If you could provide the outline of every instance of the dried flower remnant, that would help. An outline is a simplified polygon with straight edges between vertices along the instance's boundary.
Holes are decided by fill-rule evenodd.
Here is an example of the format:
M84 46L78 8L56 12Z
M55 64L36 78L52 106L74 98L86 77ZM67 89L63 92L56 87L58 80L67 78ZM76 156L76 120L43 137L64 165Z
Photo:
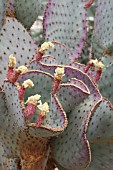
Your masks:
M19 91L18 95L20 100L22 100L24 96L25 92L26 87L27 88L30 88L34 86L33 82L29 79L25 81L24 82L20 88Z
M28 73L28 68L26 66L22 65L23 66L20 66L14 71L19 72L22 74L26 73L27 71Z
M40 127L46 117L46 113L49 112L49 106L47 102L43 103L45 104L41 104L37 106L40 111L38 113L38 119L36 123L36 127Z
M101 76L103 67L104 67L104 64L100 61L99 61L97 59L89 61L86 67L85 68L85 73L87 73L91 66L93 66L97 68L97 72L95 78L94 77L94 82L97 83Z
M16 59L12 53L9 57L9 65L7 65L11 68L14 68L16 64Z
M52 88L52 94L55 94L59 87L60 83L62 79L65 74L64 73L64 68L62 67L63 68L59 67L57 68L56 68L54 76L54 80Z
M16 66L16 59L12 53L9 57L9 63L7 72L6 76L8 80L12 83L15 83L20 75L21 74L25 73L29 70L28 69L27 67L23 65L19 67L16 69L13 68Z
M54 44L50 42L44 42L38 50L37 49L36 61L39 62L42 58L46 51L50 48L54 48Z

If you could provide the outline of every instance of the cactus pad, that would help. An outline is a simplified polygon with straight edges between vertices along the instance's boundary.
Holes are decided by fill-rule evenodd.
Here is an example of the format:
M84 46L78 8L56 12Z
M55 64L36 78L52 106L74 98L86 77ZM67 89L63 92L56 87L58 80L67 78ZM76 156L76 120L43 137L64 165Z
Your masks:
M70 0L66 1L67 0L62 0L61 2L57 0L49 0L47 6L44 17L44 29L45 39L48 41L56 40L64 44L69 48L71 52L70 55L73 56L73 60L78 57L81 53L84 46L84 43L86 39L87 30L86 23L86 12L84 8L84 3L79 1L80 0L74 1ZM59 26L60 23L60 28Z
M68 83L73 84L79 88L81 88L84 92L88 92L90 95L90 92L88 88L82 81L75 78L71 78L73 79L70 79Z
M89 124L87 135L87 137L90 143L91 149L92 160L90 165L88 169L89 170L101 169L102 170L108 169L112 169L113 165L113 155L112 157L113 151L113 138L112 140L113 132L113 108L108 100L105 99L104 98L98 107L93 114Z
M99 98L98 94L96 94L98 97L95 96L95 93L91 94L85 99L81 101L77 102L76 103L77 98L78 97L74 98L74 93L76 92L70 93L70 88L65 90L65 86L64 89L59 89L63 91L63 97L61 103L63 105L64 111L65 109L67 114L68 112L68 126L65 130L60 136L59 134L59 138L54 139L53 148L54 156L57 162L63 167L67 169L84 169L90 162L90 153L89 144L86 139L85 130L86 132L88 122L91 115L91 112L97 104L101 99L101 97ZM79 97L83 97L83 95L79 95ZM67 95L67 94L69 90L69 95ZM70 110L68 110L69 108L70 105ZM66 100L67 102L68 104L66 104ZM68 109L66 106L68 105Z
M56 65L57 64L55 59L54 58L50 56L45 56L47 57L42 57L41 62L45 64L52 65L50 64L55 64Z
M6 96L5 94L6 98L6 102L8 110L9 118L10 119L6 120L5 124L9 126L10 128L10 124L13 124L13 127L15 127L15 131L17 131L17 132L21 130L19 129L24 129L26 125L24 119L23 113L23 109L22 105L19 100L18 95L18 91L16 86L11 83L7 81L5 81L3 89L4 89Z
M103 1L99 0L98 0L97 5L96 11L95 22L94 30L95 30L94 32L98 41L99 41L101 46L106 50L104 51L113 52L113 21L112 23L113 11L112 7L113 5L113 1L111 0L108 1L104 0Z
M1 138L3 145L2 144L4 152L5 151L3 154L5 157L16 157L18 154L17 144L16 143L18 139L19 141L18 135L19 131L23 129L24 131L25 125L24 117L23 115L22 106L19 100L18 99L18 92L15 86L16 85L13 85L7 81L4 84L3 90L5 91L6 95L4 96L5 98L5 102L6 106L4 106L4 109L7 109L1 115L1 124L0 128L1 134ZM5 119L4 120L4 115L7 118Z
M59 102L57 98L55 97L57 96L52 96L51 99L50 111L47 115L43 123L40 128L36 128L35 123L33 128L33 124L31 124L31 127L29 123L28 127L29 125L29 134L31 134L33 136L38 137L36 136L41 137L47 137L47 138L52 136L56 136L60 134L64 129L65 127L66 129L67 123L67 119L65 113L62 108L62 107Z
M38 16L41 6L41 2L43 1L39 0L31 0L33 1L29 0L25 1L27 0L15 0L15 11L16 17L19 21L23 23L26 28L30 28L36 20Z
M51 65L45 64L41 62L37 62L36 60L32 60L30 63L29 68L29 70L39 70L49 73L53 75L55 71L55 70L57 67L56 63L55 65Z
M1 168L11 167L15 167L15 170L20 170L21 168L16 169L19 163L23 169L27 169L28 170L32 169L34 170L42 167L45 168L47 160L48 154L48 139L41 138L35 137L34 136L29 134L29 129L26 125L24 121L23 112L23 108L18 98L18 91L16 85L13 85L7 81L6 81L3 88L6 94L6 99L5 101L7 105L7 112L4 112L4 114L7 118L8 119L4 119L1 115L1 121L2 123L0 129L1 136L0 140L3 144L3 150L2 155L0 155L2 157L3 167ZM37 158L41 153L43 153L43 157L41 157L40 164L39 166ZM32 165L30 161L32 155ZM17 160L16 162L14 161Z
M5 10L6 0L0 0L0 31L3 25L4 21L5 17L4 19L6 11Z
M6 23L3 27L1 31L0 38L0 73L0 82L1 84L6 76L6 71L8 67L8 60L9 55L14 54L15 58L16 56L17 63L17 67L21 65L26 65L28 64L30 59L32 59L35 53L35 49L37 48L32 39L28 33L24 28L16 19L7 17L6 22Z
M32 123L28 124L29 129L29 133L33 135L34 136L43 137L47 137L51 136L58 135L59 131L61 133L67 125L67 121L65 112L63 111L62 107L59 102L59 101L55 95L51 96L51 92L52 88L53 78L51 75L41 71L30 71L25 74L22 75L18 80L21 85L23 82L24 81L29 78L29 79L33 81L34 85L35 86L30 89L26 89L24 98L25 102L29 96L37 94L37 93L41 95L41 99L42 103L46 102L48 103L50 107L50 111L47 115L41 127L40 128L36 128L36 124L34 122L38 117L38 115L36 113L34 116L31 120L31 122Z
M42 103L47 102L48 102L48 104L51 97L51 93L50 95L52 88L53 76L47 73L40 71L30 71L24 74L19 77L18 81L20 84L21 85L24 81L28 79L32 80L32 81L34 85L35 86L27 89L26 88L24 99L26 102L28 97L36 94L40 94L41 96Z
M54 44L54 49L51 49L47 50L46 54L45 52L45 57L47 55L51 55L56 61L56 63L60 65L61 64L65 64L63 65L71 63L71 59L70 59L68 54L68 50L65 45L62 44L58 42L53 41L52 43ZM45 64L47 64L46 62ZM54 64L53 62L52 64Z
M113 59L112 56L106 55L101 58L101 59L103 63L105 65L105 69L107 66L108 68L110 64L111 65L113 63Z
M113 63L109 64L108 65L108 66L103 69L103 72L101 78L99 82L99 87L100 91L104 97L108 98L111 103L113 104L113 94L112 96L113 92L113 89L112 84L113 86L112 82L113 72Z

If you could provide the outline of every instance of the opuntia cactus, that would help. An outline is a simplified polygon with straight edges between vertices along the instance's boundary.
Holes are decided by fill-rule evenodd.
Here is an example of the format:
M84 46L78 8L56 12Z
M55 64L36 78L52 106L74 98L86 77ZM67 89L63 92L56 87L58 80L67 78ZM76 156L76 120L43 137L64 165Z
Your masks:
M112 12L111 7L113 3L111 0L109 2L98 0L96 11L93 37L95 37L101 47L102 56L97 59L93 59L90 54L89 61L86 65L78 63L78 59L83 52L84 46L87 39L87 9L93 4L94 0L82 1L65 0L61 1L55 0L48 0L43 20L44 34L45 42L38 48L28 31L38 16L38 12L41 6L41 0L29 1L8 0L0 2L0 92L0 170L53 170L57 168L61 170L83 169L92 170L100 169L98 170L113 169L113 144L112 140L113 132L112 128L113 118L112 114L113 110L112 79L112 35L113 31L112 26ZM95 52L91 44L90 53ZM101 10L104 8L106 9L106 14Z

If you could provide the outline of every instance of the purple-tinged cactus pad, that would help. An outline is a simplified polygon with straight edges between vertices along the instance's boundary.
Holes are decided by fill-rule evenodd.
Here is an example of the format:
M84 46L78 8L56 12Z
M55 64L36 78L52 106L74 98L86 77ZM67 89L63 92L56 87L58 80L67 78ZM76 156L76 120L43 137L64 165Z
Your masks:
M58 67L64 67L65 72L65 76L63 77L63 81L66 82L67 82L72 78L76 78L80 80L85 84L86 84L90 91L90 93L94 93L97 98L101 98L101 96L97 87L88 75L82 71L80 70L83 70L84 67L85 69L84 65L74 63L76 64L78 68L70 67L72 66L56 65L48 65L40 63L38 63L34 60L35 61L32 61L29 67L30 70L35 69L41 70L49 73L53 75L54 75L55 69ZM92 75L93 78L95 76L92 74L94 74L97 72L93 71L95 72L93 73L91 71L87 73L90 75ZM82 69L77 69L80 68Z
M15 85L13 85L7 81L4 83L3 89L5 93L5 102L6 106L4 106L4 110L6 107L6 111L3 112L5 113L1 113L0 122L1 139L4 152L3 155L6 157L16 157L18 154L18 150L17 141L19 140L18 135L18 134L20 130L24 130L26 126L25 127L25 123L24 119L22 106L18 98L18 91Z
M1 84L6 76L6 71L8 67L9 55L14 54L15 58L16 56L17 63L17 67L21 65L26 65L28 64L30 59L34 59L33 58L35 54L35 50L37 47L34 43L32 39L28 33L25 29L16 19L7 17L6 19L6 23L3 27L0 34L0 82Z
M61 0L63 1L55 0L49 0L47 5L44 17L44 32L45 38L47 41L51 41L55 40L61 42L61 43L66 45L70 50L70 55L73 56L73 60L78 57L81 53L84 46L84 43L86 39L87 30L86 23L86 12L84 8L84 2L80 2L79 0L73 1L75 0ZM60 28L59 26L60 24Z
M80 88L85 92L89 93L90 95L90 92L88 88L82 81L75 78L71 78L73 79L70 79L68 83L73 84L79 88Z
M37 62L36 60L32 60L30 63L29 67L28 65L30 71L31 70L39 70L49 73L53 75L57 66L55 63L55 65L51 65L45 64L41 62Z
M97 4L95 20L94 29L94 33L97 39L100 43L100 45L106 50L104 51L113 52L113 24L112 20L113 16L113 1L111 0L105 1L107 0L98 0Z
M100 96L101 96L97 87L90 78L89 76L82 71L73 67L67 66L65 66L65 75L67 76L64 77L66 82L67 80L72 78L76 78L83 81L87 86L89 89L91 94L95 94L95 97L100 98Z
M29 29L36 20L40 11L41 7L42 0L31 0L33 1L29 0L25 1L27 0L15 0L15 11L16 17L20 22L24 24L25 27Z
M15 0L7 0L7 7L6 5L7 9L6 10L6 14L11 17L14 17L15 15Z
M76 62L72 63L69 65L84 72L86 65ZM96 73L97 69L93 67L91 67L86 74L91 78L93 79L96 75Z
M44 56L49 55L51 55L56 61L56 63L60 65L61 64L65 64L63 65L67 64L66 65L70 63L71 63L71 59L70 59L68 54L69 52L66 46L58 42L53 41L52 43L54 44L54 49L52 48L51 50L51 48L47 50L47 51ZM42 63L44 62L42 61L41 61ZM49 63L44 63L47 64ZM52 64L54 64L53 62Z
M0 31L3 25L4 21L5 17L4 19L6 11L5 10L6 0L0 0Z
M97 93L98 94L97 98L98 96L100 99L100 94L98 89L96 85L95 85L91 79L92 77L93 79L94 78L96 74L96 70L93 71L93 70L88 71L88 76L86 73L85 74L83 70L85 69L84 65L79 64L75 63L75 65L77 68L72 67L72 66L56 65L47 65L42 63L38 63L34 60L33 60L30 65L29 68L30 70L34 70L36 69L44 71L49 73L53 75L54 75L55 69L58 67L64 67L65 71L65 76L63 77L63 81L66 82L70 80L72 78L76 78L80 80L85 84L86 84L88 88L89 88L91 93L95 93L95 97ZM91 78L89 77L91 76Z
M29 123L29 134L35 137L47 137L56 136L58 135L66 128L67 124L67 120L65 112L64 113L63 109L55 95L51 97L50 110L48 114L47 112L47 115L43 123L40 128L36 128L36 127L35 123L30 125Z
M14 85L11 83L7 81L5 81L4 84L3 89L5 93L6 98L6 102L8 110L8 121L6 118L5 123L1 123L6 125L5 126L7 125L8 127L9 125L9 131L11 126L11 130L13 127L17 133L18 132L22 129L24 129L26 125L24 120L23 111L23 107L18 97L18 91L16 85ZM2 125L3 128L4 125Z
M91 159L92 157L91 163L88 169L89 170L111 170L113 167L113 107L112 107L110 102L106 99L103 99L99 106L97 107L92 115L88 128L87 135L91 148Z
M0 157L2 157L3 168L6 169L7 163L9 167L10 165L15 167L17 163L13 160L18 160L17 164L18 166L18 161L21 168L18 169L19 170L21 169L34 170L38 169L38 168L43 170L45 168L48 156L48 139L40 138L38 140L38 136L33 138L33 134L29 135L29 130L25 125L23 114L23 112L21 104L18 98L18 93L17 86L7 82L4 83L4 88L3 88L6 94L6 99L5 101L7 105L7 112L4 112L3 116L1 116L1 123L2 123L0 127L0 144L3 144L3 149L2 154L0 151ZM43 153L43 155L40 159L40 162L37 158ZM32 158L32 164L31 161L31 156ZM17 170L17 169L16 168L13 170ZM1 152L1 147L0 150Z
M111 103L113 104L113 80L112 82L113 78L113 63L109 64L108 63L107 67L104 68L103 71L101 78L99 81L99 85L98 83L100 91L103 96L104 97L108 98Z
M46 57L42 57L41 62L45 64L50 64L48 65L55 64L56 65L57 64L55 59L53 57L49 56L44 56Z
M59 91L57 93L59 99L67 115L68 115L68 117L71 112L75 107L76 106L83 101L84 101L84 99L88 97L90 93L88 90L88 92L83 90L83 89L80 88L82 87L79 87L74 84L67 83L65 84L61 84L60 87Z
M24 101L26 102L28 97L33 95L37 94L41 95L41 99L42 103L47 102L49 103L51 98L52 86L53 80L53 76L48 73L42 72L43 71L39 71L33 70L35 71L28 71L27 73L23 74L19 77L18 81L20 85L26 80L28 79L32 80L32 81L34 85L33 87L29 88L28 87L25 91Z
M42 103L46 102L49 104L50 108L50 110L45 119L43 123L40 128L37 128L36 125L36 121L38 117L38 115L36 112L30 122L27 126L29 127L29 134L31 134L36 137L36 136L41 137L48 137L57 135L62 132L67 125L67 120L65 112L64 112L62 107L60 104L58 98L57 100L57 96L51 96L52 86L53 82L53 78L52 75L49 74L41 71L30 71L25 74L22 75L18 80L18 81L21 85L23 82L24 81L28 79L32 80L35 86L29 89L26 89L24 99L26 101L28 97L33 95L37 94L41 95L41 99ZM35 111L38 112L38 110Z
M65 109L67 114L68 112L68 126L65 130L60 136L59 134L59 138L54 139L53 146L53 153L56 160L61 166L67 169L83 169L87 167L87 166L90 162L90 151L89 144L86 138L86 135L87 125L89 121L90 115L91 117L91 112L97 104L101 99L101 97L96 97L94 93L92 95L92 93L85 99L79 102L76 102L76 101L79 98L83 97L83 94L82 96L80 95L76 98L74 98L74 94L75 92L67 94L67 91L69 91L69 89L64 90L65 88L64 86L62 98L59 98L63 100L59 102L63 105L64 111ZM66 104L66 100L67 102L68 104ZM74 105L74 102L72 101L75 101L75 103ZM62 89L63 88L59 89L62 90ZM99 95L97 94L96 94L97 96Z

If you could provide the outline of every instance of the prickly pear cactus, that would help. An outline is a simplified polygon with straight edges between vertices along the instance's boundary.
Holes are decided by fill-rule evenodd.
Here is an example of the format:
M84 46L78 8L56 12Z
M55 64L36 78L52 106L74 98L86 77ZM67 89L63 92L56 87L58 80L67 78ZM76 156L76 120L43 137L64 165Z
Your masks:
M48 0L44 16L43 25L45 42L38 48L28 31L37 18L41 5L41 1L37 0L29 1L8 0L0 2L0 92L0 170L55 170L56 167L60 170L70 170L74 169L81 170L100 170L113 170L113 141L112 143L113 130L112 126L113 122L113 114L112 75L113 71L112 48L112 25L111 21L112 11L112 1L107 2L98 0L95 18L94 35L101 49L99 60L90 58L86 66L76 61L86 47L84 45L87 39L87 20L86 22L87 9L93 4L93 0L85 1L62 0L62 1ZM104 8L106 9L106 14L101 10ZM91 47L90 54L94 52ZM108 30L107 26L107 22L110 27Z

